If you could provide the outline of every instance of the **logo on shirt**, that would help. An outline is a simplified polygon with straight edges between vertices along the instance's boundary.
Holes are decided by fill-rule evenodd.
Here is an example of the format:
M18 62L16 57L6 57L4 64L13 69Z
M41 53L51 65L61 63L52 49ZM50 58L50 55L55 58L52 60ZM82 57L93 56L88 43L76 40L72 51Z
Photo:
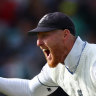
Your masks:
M81 90L77 90L78 96L83 96L82 91Z
M52 91L51 88L47 88L47 89L50 93Z
M39 24L43 22L45 18L47 21L48 17L46 14L45 16L43 16L39 22Z

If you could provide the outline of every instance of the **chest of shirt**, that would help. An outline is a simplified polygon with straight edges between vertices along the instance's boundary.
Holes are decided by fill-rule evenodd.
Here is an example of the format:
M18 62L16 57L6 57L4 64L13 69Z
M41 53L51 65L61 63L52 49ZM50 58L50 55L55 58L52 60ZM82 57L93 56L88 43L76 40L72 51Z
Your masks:
M66 69L61 68L60 71L59 76L56 82L57 82L59 86L61 86L62 89L70 96L96 96L96 93L93 86L90 76L90 69L89 71L90 66L86 66L86 63L85 65L81 64L80 64L77 69L75 73L73 74L72 74L65 68Z

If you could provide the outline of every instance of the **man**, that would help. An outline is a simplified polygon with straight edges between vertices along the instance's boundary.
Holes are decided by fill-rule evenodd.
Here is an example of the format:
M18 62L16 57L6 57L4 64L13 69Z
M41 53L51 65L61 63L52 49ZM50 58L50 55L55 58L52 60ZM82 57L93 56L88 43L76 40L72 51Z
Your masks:
M94 44L90 44L87 42L81 40L79 36L77 38L75 35L75 28L73 23L69 17L62 13L58 12L53 12L55 13L50 13L44 16L39 22L36 28L30 31L29 34L32 35L37 33L38 37L37 42L37 44L41 49L44 53L47 61L47 63L43 68L41 72L31 80L17 79L12 79L0 78L0 92L12 96L45 96L55 91L58 87L59 86L70 96L96 96L96 49L96 45Z

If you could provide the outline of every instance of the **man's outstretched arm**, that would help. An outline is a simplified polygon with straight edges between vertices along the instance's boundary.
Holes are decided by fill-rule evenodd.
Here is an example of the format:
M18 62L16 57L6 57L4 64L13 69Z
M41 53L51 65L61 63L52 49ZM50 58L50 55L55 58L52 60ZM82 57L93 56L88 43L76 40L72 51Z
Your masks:
M55 85L47 73L47 72L46 68L42 68L45 70L41 71L41 72L40 74L36 76L31 80L22 79L14 78L4 78L0 77L0 92L6 95L11 96L46 96L54 92L58 87L59 86L55 86Z
M58 88L56 87L50 87L42 85L38 80L37 76L35 77L31 80L20 79L14 78L9 79L5 78L0 78L0 92L6 95L11 96L45 96L52 93L53 92Z
M29 82L31 81L22 79L13 78L9 79L11 78L0 78L0 92L6 95L11 96L32 96L29 88ZM33 96L34 96L34 95L33 94Z

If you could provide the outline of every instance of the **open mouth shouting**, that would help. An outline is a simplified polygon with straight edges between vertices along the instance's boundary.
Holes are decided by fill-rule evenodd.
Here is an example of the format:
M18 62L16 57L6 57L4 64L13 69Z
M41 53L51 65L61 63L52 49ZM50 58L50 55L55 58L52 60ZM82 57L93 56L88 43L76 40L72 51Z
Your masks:
M44 53L47 60L50 60L51 58L51 54L49 49L42 49Z

